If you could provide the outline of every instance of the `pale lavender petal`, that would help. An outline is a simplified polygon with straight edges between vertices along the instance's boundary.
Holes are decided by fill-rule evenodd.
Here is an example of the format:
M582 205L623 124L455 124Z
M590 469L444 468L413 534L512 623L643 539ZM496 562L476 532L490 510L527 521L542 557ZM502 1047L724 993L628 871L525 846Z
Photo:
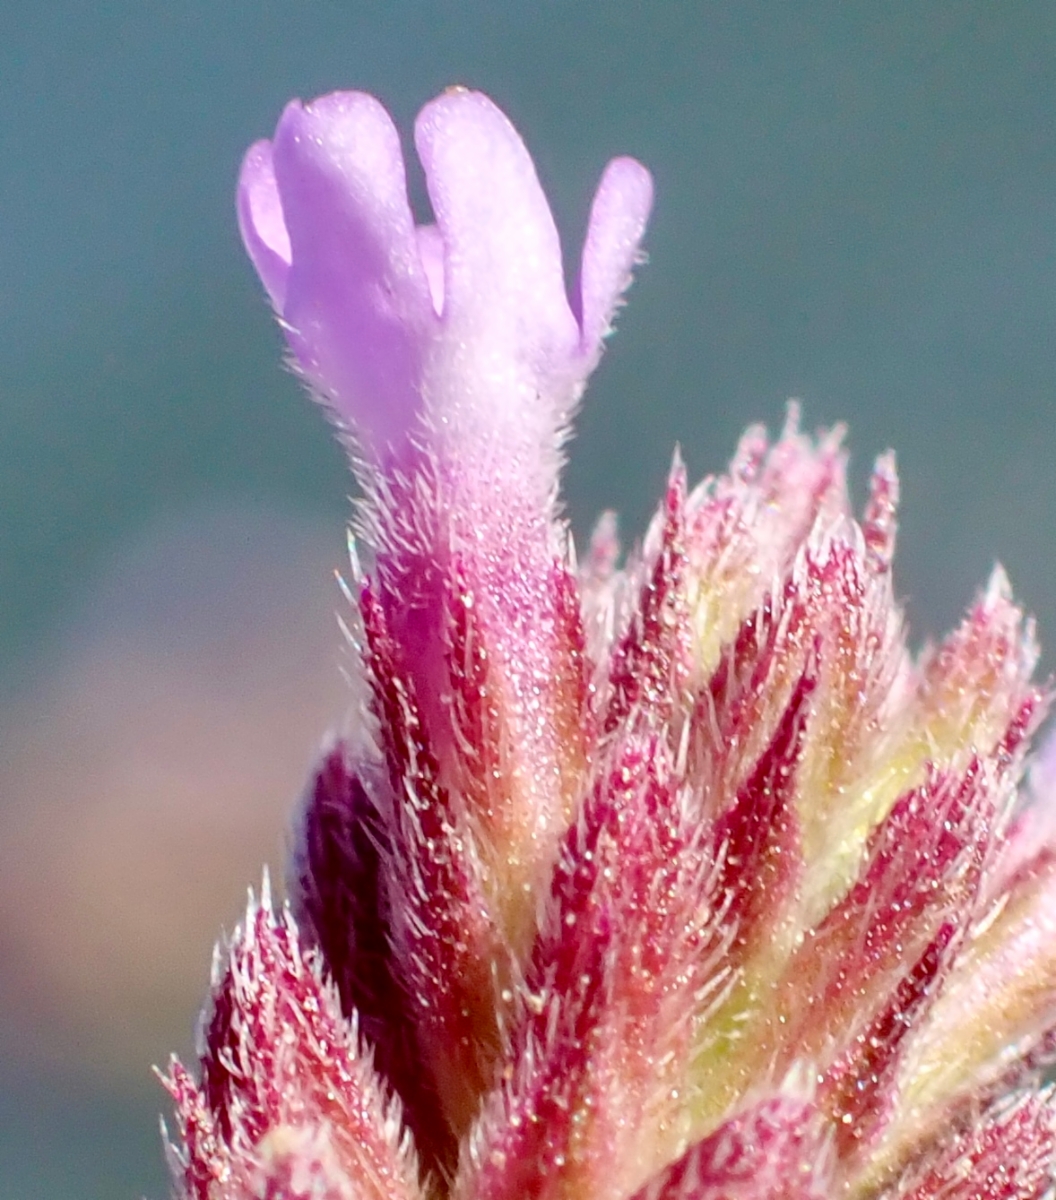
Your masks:
M262 139L250 147L244 158L240 174L237 196L237 209L240 231L247 251L277 311L281 313L284 306L291 259L291 247L275 177L271 142Z
M363 93L334 93L304 106L295 101L286 108L273 140L274 167L293 256L282 317L298 364L312 385L354 429L363 447L383 458L387 447L400 442L419 408L422 348L436 321L407 198L402 155L397 131L381 104Z
M580 282L580 317L583 353L592 366L600 353L602 339L610 332L612 319L621 297L631 282L633 268L640 257L640 246L652 205L653 193L652 179L648 171L634 159L621 156L608 164L594 198L582 259Z
M515 385L510 402L526 401L535 383L565 376L579 335L565 292L560 243L549 207L526 148L509 121L487 97L467 90L450 90L424 107L416 123L415 137L436 219L446 251L444 318L452 331L475 345L480 382L486 387ZM517 368L527 368L536 378L510 379Z

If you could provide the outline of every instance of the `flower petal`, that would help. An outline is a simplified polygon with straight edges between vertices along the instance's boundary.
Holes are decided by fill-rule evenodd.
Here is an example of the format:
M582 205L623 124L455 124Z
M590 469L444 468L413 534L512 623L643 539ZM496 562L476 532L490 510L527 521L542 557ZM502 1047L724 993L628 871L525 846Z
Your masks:
M579 293L579 313L583 352L592 363L600 355L602 339L611 331L611 322L622 295L631 282L633 268L639 259L641 242L652 206L653 188L650 173L639 163L630 157L619 157L608 164L594 198L582 259Z
M509 376L510 367L524 366L545 380L564 374L579 334L565 292L560 242L548 204L525 146L505 115L483 94L453 88L424 107L417 120L415 138L445 251L444 321L474 348L489 403L507 397L520 421L531 418L529 380ZM518 399L530 401L522 411Z
M304 106L296 101L288 105L278 125L273 147L274 168L293 257L282 315L297 363L311 384L355 431L362 447L382 459L388 448L401 445L420 407L421 361L426 337L435 328L436 316L407 198L404 168L398 133L384 108L371 96L350 92L329 95Z

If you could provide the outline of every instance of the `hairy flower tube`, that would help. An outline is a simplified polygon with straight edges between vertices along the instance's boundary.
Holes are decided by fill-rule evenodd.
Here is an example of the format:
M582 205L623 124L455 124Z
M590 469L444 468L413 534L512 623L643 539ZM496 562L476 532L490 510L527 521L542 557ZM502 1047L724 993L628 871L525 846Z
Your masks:
M324 746L299 810L287 905L276 910L266 890L217 957L196 1077L174 1061L167 1079L179 1122L171 1158L179 1200L787 1200L812 1197L1023 1200L1051 1192L1056 1156L1056 1103L1039 1079L1056 1052L1056 846L1050 813L1054 755L1022 784L1028 746L1048 699L1033 682L1034 638L999 571L944 643L909 654L891 579L898 485L892 456L878 460L860 517L849 502L840 432L803 436L794 408L778 440L750 428L726 473L689 490L678 459L643 545L623 561L609 517L579 562L557 503L557 476L570 420L639 255L652 195L648 172L629 158L611 162L594 198L577 280L569 290L551 213L521 139L488 98L456 88L425 106L414 132L436 224L414 224L397 132L377 100L349 92L286 108L273 139L248 151L237 194L242 235L286 336L292 365L337 423L362 489L348 619L360 697L346 733Z

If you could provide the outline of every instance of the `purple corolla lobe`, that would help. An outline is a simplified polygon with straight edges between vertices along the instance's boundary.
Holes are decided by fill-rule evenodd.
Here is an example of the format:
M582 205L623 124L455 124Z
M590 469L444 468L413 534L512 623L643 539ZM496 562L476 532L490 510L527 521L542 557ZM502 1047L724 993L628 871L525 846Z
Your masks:
M428 104L418 116L414 135L437 225L414 227L398 133L381 104L363 93L343 92L286 107L272 141L254 144L246 156L239 185L238 210L243 240L280 318L298 370L350 431L367 468L405 460L407 443L423 443L442 460L453 437L464 465L466 442L498 440L549 494L553 480L540 478L540 457L552 458L587 377L595 364L620 294L628 284L651 203L651 178L641 165L626 157L610 163L595 199L576 294L566 294L558 234L532 162L518 134L494 104L480 93L454 88Z
M336 93L306 105L294 100L285 108L272 143L257 143L246 156L239 187L238 208L243 239L283 326L296 368L345 427L352 430L364 455L374 457L409 428L420 402L422 357L437 324L408 204L399 137L388 115L375 99L359 93Z

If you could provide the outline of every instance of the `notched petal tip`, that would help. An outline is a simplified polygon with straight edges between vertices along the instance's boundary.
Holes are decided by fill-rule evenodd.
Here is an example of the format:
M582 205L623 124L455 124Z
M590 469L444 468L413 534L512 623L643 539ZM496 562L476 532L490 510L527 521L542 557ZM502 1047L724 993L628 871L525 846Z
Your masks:
M244 157L240 172L237 190L237 213L240 231L245 248L267 291L274 307L280 314L285 303L287 282L292 257L290 241L275 175L271 141L264 139L253 144Z
M633 268L641 257L640 248L653 203L653 182L649 171L632 157L619 157L608 163L595 195L583 251L577 306L581 330L581 347L585 356L591 360L600 353L601 341L611 330L612 318L624 292L631 282Z

